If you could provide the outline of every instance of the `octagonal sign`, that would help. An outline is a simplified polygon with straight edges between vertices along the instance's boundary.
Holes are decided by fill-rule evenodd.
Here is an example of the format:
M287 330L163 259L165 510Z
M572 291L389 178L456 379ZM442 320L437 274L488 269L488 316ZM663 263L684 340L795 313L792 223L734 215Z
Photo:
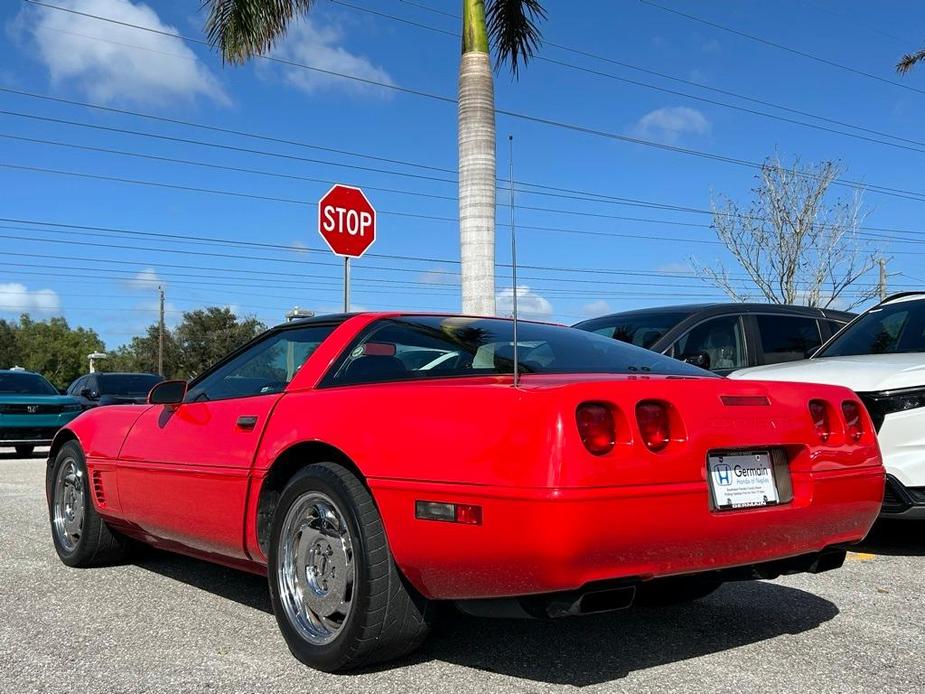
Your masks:
M318 228L320 234L335 255L350 258L360 258L374 242L376 235L376 212L360 188L336 184L320 200L318 206Z

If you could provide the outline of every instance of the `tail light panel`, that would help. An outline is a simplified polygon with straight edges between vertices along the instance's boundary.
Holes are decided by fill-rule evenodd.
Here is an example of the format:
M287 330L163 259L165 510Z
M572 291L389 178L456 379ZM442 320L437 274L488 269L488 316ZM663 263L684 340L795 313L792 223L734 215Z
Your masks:
M650 400L639 402L636 407L636 417L642 441L650 451L658 452L666 448L672 440L672 419L670 407L666 402Z
M864 423L861 404L852 400L847 400L842 402L841 407L846 426L846 437L849 442L856 443L860 442L864 435Z
M824 400L814 399L809 402L809 411L816 434L821 442L825 443L829 442L832 436L832 430L831 419L829 411L829 406Z
M580 437L586 449L594 455L600 456L605 455L614 449L617 438L617 426L613 408L608 403L598 402L588 402L580 404L576 411L576 421Z

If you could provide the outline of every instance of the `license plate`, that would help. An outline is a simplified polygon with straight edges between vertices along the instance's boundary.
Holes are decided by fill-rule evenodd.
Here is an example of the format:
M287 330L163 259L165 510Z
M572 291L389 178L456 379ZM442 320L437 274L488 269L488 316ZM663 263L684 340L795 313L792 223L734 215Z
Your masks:
M708 455L708 476L715 505L720 510L765 506L778 503L779 499L770 453L765 451L713 454Z

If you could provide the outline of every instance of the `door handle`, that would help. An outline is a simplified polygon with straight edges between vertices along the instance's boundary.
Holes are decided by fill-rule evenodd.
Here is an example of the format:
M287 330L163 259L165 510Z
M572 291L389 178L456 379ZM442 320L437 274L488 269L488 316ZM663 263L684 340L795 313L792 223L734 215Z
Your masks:
M248 430L253 430L255 427L258 420L258 416L239 416L237 419L236 424L239 429Z

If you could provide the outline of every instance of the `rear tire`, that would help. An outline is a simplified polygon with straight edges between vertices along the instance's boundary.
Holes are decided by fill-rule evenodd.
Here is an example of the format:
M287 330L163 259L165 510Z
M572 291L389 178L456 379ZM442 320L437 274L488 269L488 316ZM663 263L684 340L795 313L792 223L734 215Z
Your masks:
M402 577L390 553L379 513L370 493L357 477L337 464L321 463L308 466L287 483L273 517L268 558L268 580L274 612L280 629L293 655L308 666L330 672L352 669L400 657L418 648L430 630L432 604L420 595Z
M63 563L72 567L89 567L114 563L126 558L127 541L112 531L97 513L92 500L84 454L77 441L69 441L62 446L49 470L48 482L49 496L49 516L55 550Z
M24 458L31 457L34 451L34 446L30 445L19 445L14 447L18 456Z
M646 607L663 607L687 603L704 598L713 593L722 585L722 581L711 577L689 576L680 576L662 579L657 579L643 584L637 589L636 604Z

